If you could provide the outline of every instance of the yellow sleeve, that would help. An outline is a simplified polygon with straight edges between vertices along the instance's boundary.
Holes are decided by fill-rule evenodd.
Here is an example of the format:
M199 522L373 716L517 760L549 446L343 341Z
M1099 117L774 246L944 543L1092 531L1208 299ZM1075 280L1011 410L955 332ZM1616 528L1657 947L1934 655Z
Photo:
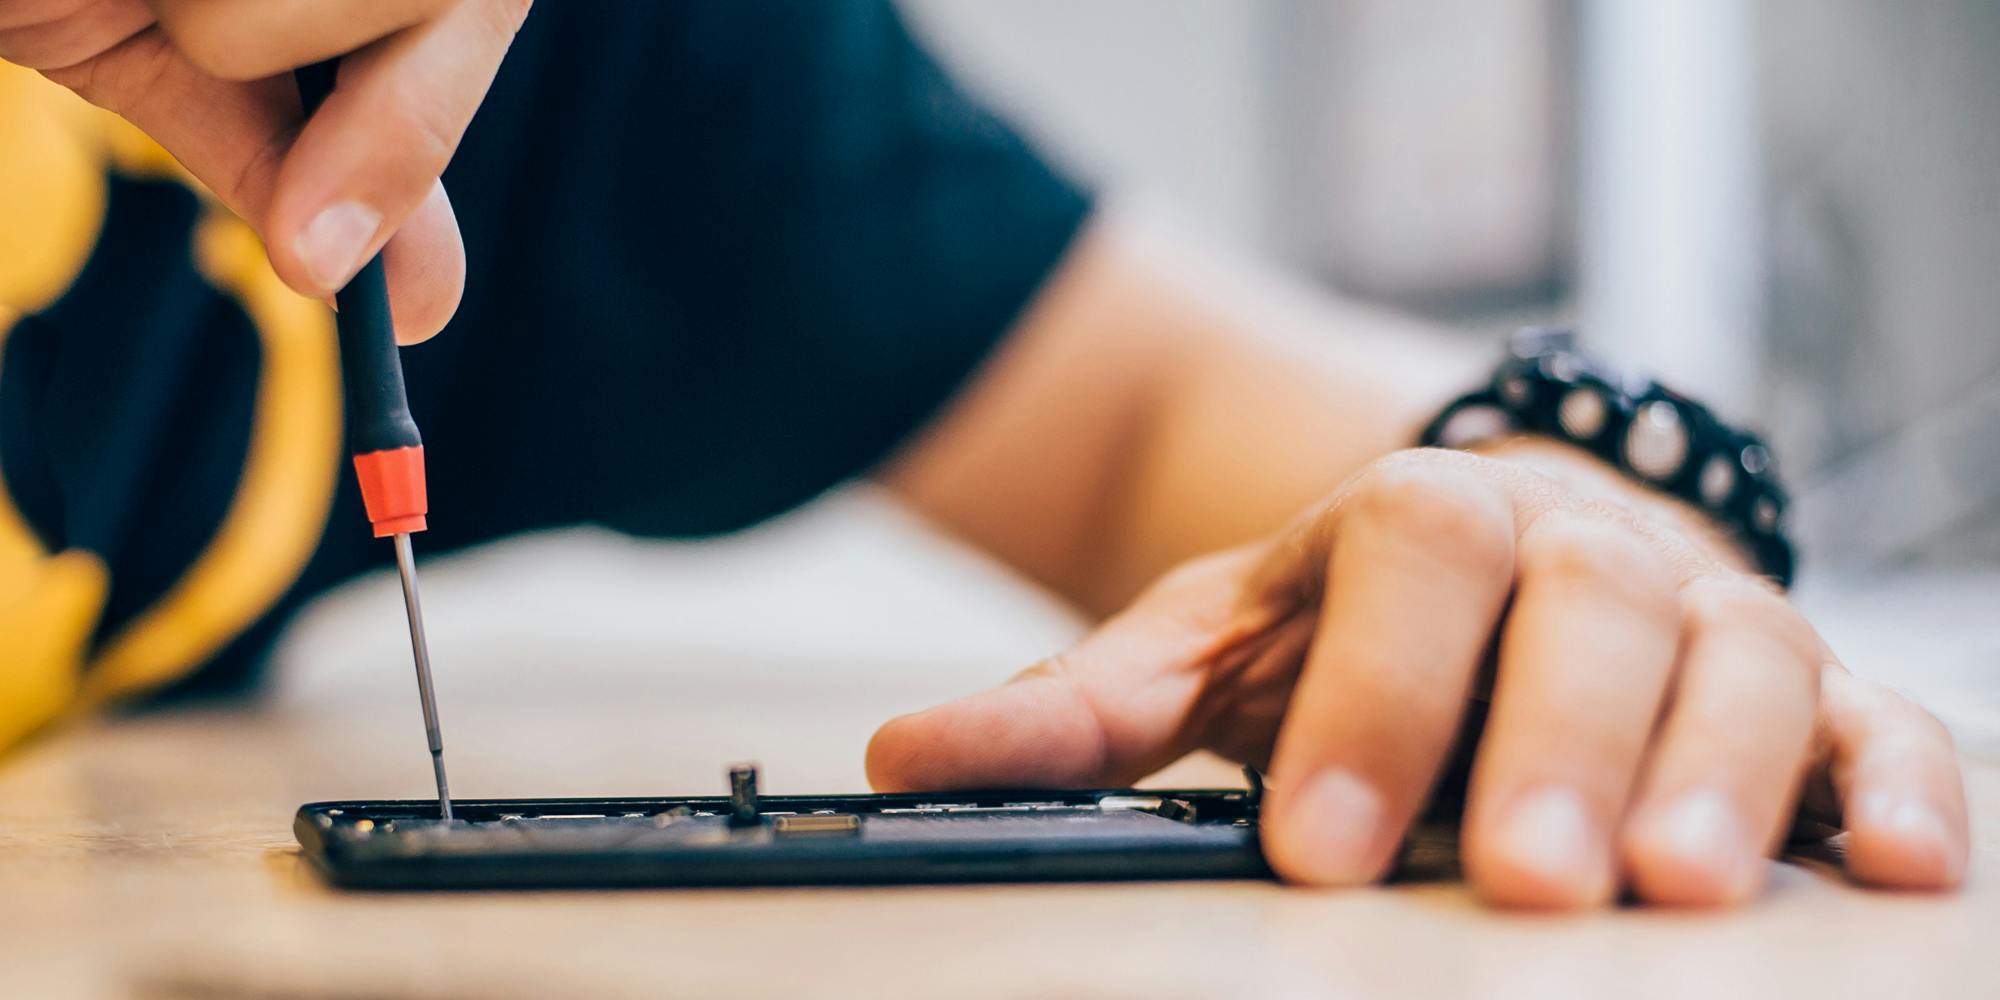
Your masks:
M97 555L83 551L49 552L24 521L0 480L0 752L69 713L152 689L194 670L271 607L301 571L318 543L332 498L340 445L337 351L331 315L324 305L293 293L278 280L253 232L212 200L186 251L208 283L240 304L263 342L252 431L241 482L216 534L178 582L140 614L94 645L110 583L109 570ZM108 175L175 179L200 189L167 154L124 121L91 107L33 72L0 62L0 166L0 358L14 322L55 302L74 283L93 253L105 220Z

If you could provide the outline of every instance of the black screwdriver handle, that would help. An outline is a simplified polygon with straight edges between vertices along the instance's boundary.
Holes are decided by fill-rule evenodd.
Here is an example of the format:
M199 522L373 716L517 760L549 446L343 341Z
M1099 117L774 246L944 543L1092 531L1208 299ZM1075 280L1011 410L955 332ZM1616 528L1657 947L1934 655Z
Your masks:
M350 452L357 455L421 445L421 438L409 409L381 255L376 254L335 294L340 361L342 366L347 438ZM334 88L339 60L329 60L296 69L294 74L306 117L310 118Z

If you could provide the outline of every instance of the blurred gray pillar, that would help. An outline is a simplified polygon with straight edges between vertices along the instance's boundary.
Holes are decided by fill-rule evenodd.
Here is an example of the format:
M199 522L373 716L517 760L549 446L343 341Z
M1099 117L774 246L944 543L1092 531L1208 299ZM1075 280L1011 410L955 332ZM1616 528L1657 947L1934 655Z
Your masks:
M1585 0L1579 5L1579 180L1577 302L1579 324L1596 350L1686 388L1739 419L1756 415L1759 378L1760 199L1751 5L1735 0L1672 0L1668 2Z

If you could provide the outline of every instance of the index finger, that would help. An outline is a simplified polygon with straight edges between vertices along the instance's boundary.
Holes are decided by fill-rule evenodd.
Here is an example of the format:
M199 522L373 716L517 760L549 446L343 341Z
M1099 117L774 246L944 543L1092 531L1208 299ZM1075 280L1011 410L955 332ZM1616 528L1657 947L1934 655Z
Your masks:
M1287 878L1319 885L1369 882L1384 874L1408 826L1428 795L1459 727L1472 686L1513 583L1514 525L1510 498L1465 468L1433 464L1378 471L1357 482L1342 503L1318 627L1278 739L1269 782L1271 798L1262 837L1274 868Z

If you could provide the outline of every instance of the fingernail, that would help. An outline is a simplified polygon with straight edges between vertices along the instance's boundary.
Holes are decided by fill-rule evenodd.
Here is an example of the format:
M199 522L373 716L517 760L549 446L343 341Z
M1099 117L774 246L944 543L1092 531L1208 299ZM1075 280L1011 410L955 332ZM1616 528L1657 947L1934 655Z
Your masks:
M1528 793L1516 801L1501 823L1498 850L1509 864L1551 885L1565 886L1581 894L1598 892L1606 877L1606 849L1595 822L1578 793L1566 786L1550 786Z
M1286 820L1291 847L1285 873L1295 879L1320 884L1355 884L1372 880L1377 873L1372 857L1383 812L1381 799L1372 787L1349 772L1335 768L1320 771L1295 792Z
M363 256L381 224L382 214L357 201L348 200L335 203L323 210L309 222L295 239L294 248L310 280L320 288L331 291L341 289L364 262Z
M1757 878L1760 853L1733 805L1723 793L1709 788L1687 793L1664 808L1659 830L1665 844L1678 857L1707 871L1717 880L1726 894L1732 897L1747 893Z
M1955 878L1961 865L1960 855L1954 848L1954 840L1950 826L1943 815L1922 798L1896 793L1876 793L1863 797L1856 819L1880 832L1933 849L1947 875Z

